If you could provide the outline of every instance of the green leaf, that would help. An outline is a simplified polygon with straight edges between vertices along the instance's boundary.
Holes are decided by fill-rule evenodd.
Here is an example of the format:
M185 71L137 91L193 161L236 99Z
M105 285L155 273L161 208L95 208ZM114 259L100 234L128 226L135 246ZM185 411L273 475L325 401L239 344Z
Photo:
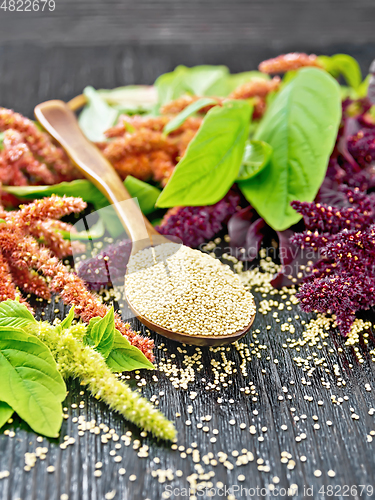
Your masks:
M2 401L0 401L0 429L4 426L14 413L13 409L6 403Z
M155 227L161 224L163 220L164 219L159 217L155 219L151 221L150 221L152 225L153 226Z
M71 232L64 230L59 229L58 232L62 234L63 238L68 240L75 241L77 240L82 241L88 241L99 239L104 236L105 230L105 226L103 220L99 219L97 223L88 228L88 230L78 232L78 233Z
M208 98L202 98L194 102L188 106L169 122L164 128L164 134L167 135L173 131L179 128L185 121L188 118L197 112L204 107L213 104L217 104L216 100L206 97Z
M318 56L319 61L323 64L324 68L335 78L337 78L341 75L345 78L346 82L354 89L358 89L362 81L362 76L360 67L357 61L352 57L346 54L336 54L330 57L328 56Z
M157 89L159 107L179 97L184 94L191 94L201 96L217 96L226 97L237 87L242 84L255 78L269 79L269 75L256 71L251 71L230 75L227 67L223 66L215 66L203 65L190 68L183 66L179 66L172 72L161 75L155 82L155 86Z
M197 133L189 145L186 153L176 167L169 182L162 192L157 202L157 207L190 206L211 205L223 198L237 177L242 161L246 140L248 136L252 108L247 101L227 101L221 106L216 106L209 111Z
M152 185L138 179L130 175L128 175L123 183L133 198L137 198L140 208L143 214L147 215L155 211L155 205L158 198L160 196L161 190Z
M137 369L155 369L154 365L149 361L141 351L130 343L119 331L115 329L113 348L106 361L112 371L117 372L129 371Z
M58 326L59 327L62 329L66 329L70 328L71 325L74 318L74 306L72 306L68 314L64 319Z
M185 90L193 94L201 96L210 96L214 95L214 90L218 85L223 80L229 75L229 69L225 66L218 66L203 65L190 68L187 68L186 75L184 80Z
M3 190L20 198L31 199L39 199L45 197L52 196L50 195L81 197L85 202L94 203L98 198L100 199L104 197L97 188L92 183L87 180L80 180L82 179L69 182L63 182L55 185L43 186L2 186Z
M357 94L359 98L366 97L368 92L369 83L370 83L371 76L369 73L364 80L362 82L357 89Z
M35 432L50 437L57 437L62 423L62 407L61 402L66 398L66 387L50 351L39 339L20 330L8 327L0 327L0 400L8 404Z
M100 215L105 227L113 237L119 236L124 230L113 208L104 196L92 183L87 180L76 180L69 182L63 182L56 185L48 186L2 186L3 190L21 198L30 199L38 199L55 194L61 196L65 195L70 196L80 197L85 201L93 204L96 210L106 208L106 210L101 210ZM155 204L161 192L158 188L128 175L124 183L132 197L138 198L139 205L142 212L147 215L155 211ZM102 236L103 226L99 223L91 227L89 234L85 231L72 236L72 240L76 239L85 240L98 238ZM65 231L61 231L64 238L70 238L70 233Z
M154 84L157 90L158 96L158 105L159 107L177 98L186 92L184 84L184 79L186 72L187 68L184 66L177 66L173 72L166 73L158 77Z
M218 91L218 82L224 81L225 86L225 77L229 74L229 70L224 66L215 66L203 65L189 68L185 66L179 66L172 72L161 75L154 83L158 93L158 104L161 106L179 97L184 94L188 93L201 96L218 95L222 95Z
M272 147L264 141L250 140L252 141L248 141L245 147L245 151L241 167L236 181L241 181L249 179L254 176L258 174L268 163L272 154Z
M329 158L335 143L341 116L340 86L330 75L316 68L306 68L299 71L295 78L281 90L267 111L254 135L254 139L267 142L273 149L271 160L259 174L248 180L239 183L240 188L249 202L273 229L283 231L300 220L301 216L294 211L290 205L293 200L313 201L324 178Z
M8 299L5 301L0 302L0 326L2 327L23 328L31 325L32 324L36 325L37 322L32 314L26 306L18 301Z
M142 213L146 215L150 214L156 210L155 204L161 192L158 188L147 183L139 180L132 176L128 176L124 182L125 187L127 188L132 197L137 198ZM99 215L103 221L106 228L112 237L116 238L124 233L124 228L117 215L112 205L109 205L105 197L100 193L100 197L94 204L96 210L100 210Z
M118 117L118 111L109 105L93 87L90 86L85 88L83 92L87 99L88 103L79 115L79 126L89 140L94 142L98 142L106 140L104 132L114 125Z
M137 85L130 85L108 90L104 89L96 91L105 102L119 111L125 113L139 113L151 111L157 102L157 91L153 86Z
M107 358L112 349L114 341L114 332L115 328L114 323L114 310L113 306L103 318L96 317L91 319L86 332L86 336L84 338L84 343L92 347L97 351L105 358Z

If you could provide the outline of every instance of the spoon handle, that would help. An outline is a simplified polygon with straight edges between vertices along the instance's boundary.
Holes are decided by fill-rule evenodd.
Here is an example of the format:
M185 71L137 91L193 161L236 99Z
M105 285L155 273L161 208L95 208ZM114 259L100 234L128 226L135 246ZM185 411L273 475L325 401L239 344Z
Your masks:
M157 234L156 230L142 214L139 208L123 184L119 176L110 163L106 160L97 147L86 138L80 129L75 115L63 101L52 100L37 105L35 109L35 115L37 119L47 132L60 144L77 167L103 194L114 206L115 210L129 237L134 241L144 240L153 234Z

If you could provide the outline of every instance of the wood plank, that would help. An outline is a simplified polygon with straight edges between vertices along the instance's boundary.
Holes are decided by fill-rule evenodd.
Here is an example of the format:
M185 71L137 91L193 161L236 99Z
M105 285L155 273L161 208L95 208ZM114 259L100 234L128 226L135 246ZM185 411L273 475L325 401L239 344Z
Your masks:
M312 2L301 0L251 0L233 0L229 2L222 0L140 0L136 2L129 0L113 0L104 2L100 0L56 0L56 9L52 12L20 12L0 11L0 42L34 42L46 45L53 43L74 46L78 44L89 45L96 43L124 44L129 42L142 44L156 41L166 44L183 42L192 44L243 43L261 43L269 46L304 43L313 44L318 48L334 43L349 42L359 44L375 41L373 22L375 14L375 3L371 0L344 1L334 0L316 0Z

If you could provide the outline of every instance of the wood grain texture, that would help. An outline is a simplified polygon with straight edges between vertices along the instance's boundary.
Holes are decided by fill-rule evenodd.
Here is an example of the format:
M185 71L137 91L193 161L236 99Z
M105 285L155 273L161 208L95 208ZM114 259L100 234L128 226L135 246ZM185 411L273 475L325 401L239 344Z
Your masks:
M255 69L262 60L280 54L279 48L270 45L233 43L212 45L171 44L165 45L156 42L149 45L127 43L121 46L101 45L86 47L64 47L56 45L42 47L32 44L8 44L0 45L0 104L32 117L35 106L42 101L56 98L68 101L82 92L85 86L91 85L97 88L112 88L123 85L140 84L152 84L159 75L172 70L179 64L190 66L198 64L226 64L233 73ZM375 42L357 46L349 42L330 45L320 50L315 46L302 41L298 44L290 44L284 47L285 51L297 50L311 52L330 54L341 52L347 53L357 58L361 65L363 73L367 73L369 66L375 55Z
M79 0L56 0L56 9L52 12L0 12L0 42L34 42L42 44L57 43L67 45L101 43L122 44L130 42L148 43L156 41L168 44L182 42L193 44L208 44L244 42L271 45L292 44L304 41L320 48L336 42L368 43L375 40L373 21L375 14L375 3L371 0L357 0L353 2L338 0L233 0L229 1L207 0Z
M263 487L271 483L274 475L280 479L278 486L285 488L293 484L299 485L299 494L292 498L304 499L303 486L314 487L313 499L330 498L318 493L321 485L375 485L375 462L374 443L367 442L366 435L375 428L374 416L368 415L369 408L375 407L375 367L368 352L375 345L372 331L368 346L360 345L365 362L360 366L352 350L338 351L344 341L333 332L320 354L326 358L330 374L318 370L302 385L301 380L306 374L292 359L297 353L281 347L290 333L282 333L272 314L265 317L258 313L253 327L262 330L257 339L269 347L259 360L256 356L248 366L249 374L245 379L239 373L232 377L232 384L220 391L206 390L207 383L214 379L211 363L213 354L202 348L203 368L187 391L175 390L164 374L158 374L158 382L153 382L150 375L145 376L150 383L142 390L147 398L155 394L159 397L161 410L176 423L179 434L179 444L187 447L195 441L201 454L225 451L233 464L232 451L245 448L271 468L269 473L261 472L255 461L231 471L220 465L202 467L214 471L213 484L220 480L226 487L240 483L247 488ZM95 419L98 424L103 422L120 435L129 430L149 448L149 458L138 458L132 444L117 451L122 457L122 463L115 463L109 452L115 449L115 441L103 445L98 435L88 432L79 438L77 424L70 418L63 423L61 442L67 434L77 441L65 450L61 450L57 441L37 442L35 435L16 422L16 437L0 435L0 471L9 470L11 476L0 480L0 500L60 500L62 494L69 494L69 500L104 500L107 493L116 491L115 500L160 499L167 483L175 487L189 487L186 477L197 471L190 455L184 458L166 444L140 437L138 430L89 396L78 394L82 389L77 382L70 382L66 406L71 416L85 415L86 420ZM203 62L228 64L234 72L252 68L263 58L277 53L276 47L254 44L255 48L234 42L229 45L142 45L130 43L119 46L67 47L5 44L0 47L0 103L32 116L32 110L37 103L50 98L68 99L81 92L85 84L108 88L129 83L152 83L156 76L180 63L195 64ZM359 57L364 69L374 57L374 43L360 47L342 44L326 46L327 52L348 51ZM183 356L177 353L177 344L155 336L157 361L176 352L179 366L183 366ZM24 456L26 452L35 452L37 446L46 446L49 450L45 460L39 460L30 472L24 472ZM161 485L150 473L158 469L183 470L183 477ZM45 310L47 319L54 319L56 306L62 319L67 310L62 304L51 303ZM281 451L289 452L297 464L291 471L280 460ZM256 402L241 391L252 380L258 393ZM197 428L202 416L212 415L208 434ZM336 363L347 386L338 388L336 378L332 373ZM366 9L352 14L367 19L373 3L362 1ZM331 395L341 396L348 395L349 399L340 405L331 405ZM240 360L237 351L231 349L225 353L237 366ZM103 462L102 477L94 478L95 463ZM247 425L244 431L228 423L232 418ZM279 311L281 324L296 311ZM373 498L365 495L343 495L341 491L335 498ZM322 388L321 375L332 384L329 390ZM313 430L314 414L319 417L320 430ZM219 430L216 443L209 442L215 428ZM294 439L303 431L307 437L299 443ZM301 335L301 325L293 319L297 331L295 337ZM78 404L84 400L84 409L72 408L71 403ZM249 333L243 341L250 345L254 340ZM327 477L329 468L336 472L336 478ZM249 434L249 425L255 425L256 435ZM55 465L55 472L48 474L47 465ZM352 408L359 417L358 421L351 419ZM124 476L117 474L121 466L127 470ZM189 396L192 390L199 395L192 401ZM247 477L242 483L238 482L239 473ZM314 476L314 470L322 470L322 477ZM135 482L128 481L131 474L138 476ZM308 458L305 464L299 460L302 454ZM188 405L193 405L193 414L187 413ZM367 383L372 387L371 393L364 390ZM141 325L134 319L134 328L141 329ZM339 2L327 2L339 9ZM303 8L307 8L305 2L296 2ZM160 465L153 461L154 457L160 458ZM187 348L189 354L195 353L194 348ZM270 495L252 498L274 498ZM192 426L184 425L189 418ZM333 426L325 424L331 419Z
M206 348L202 348L204 369L187 391L173 389L167 378L161 373L156 383L147 374L148 386L142 391L148 398L163 391L166 395L159 397L161 410L176 423L179 434L178 444L188 447L195 441L201 455L223 451L228 454L229 462L236 463L231 451L245 448L271 468L269 473L259 471L255 462L228 470L221 465L204 467L215 472L213 483L220 481L229 487L238 484L248 488L265 488L276 475L280 480L278 487L287 488L294 484L298 485L299 493L292 498L304 498L303 487L315 488L314 499L329 498L317 493L323 485L374 485L375 463L374 444L366 442L366 434L375 429L374 416L368 415L368 410L375 405L374 395L366 391L364 385L368 382L375 391L374 363L367 358L365 365L359 365L354 355L339 354L337 348L344 343L334 333L320 355L325 358L332 373L334 363L338 365L348 385L344 390L337 387L334 375L324 375L326 380L331 382L331 390L323 389L319 379L321 372L316 373L303 385L300 378L305 375L292 359L295 354L281 347L288 334L281 334L279 325L271 318L258 314L254 326L262 331L257 340L268 345L268 352L260 359L254 359L249 365L249 375L245 380L239 373L229 378L234 382L221 392L205 390L207 382L214 380L210 362L213 356ZM190 456L182 459L180 452L150 438L141 438L137 429L125 422L87 394L78 395L82 388L77 382L69 382L70 391L65 404L71 417L83 415L87 421L95 419L98 425L102 422L121 435L130 429L134 437L150 447L148 458L138 458L131 445L115 451L123 457L121 463L115 463L110 453L117 443L101 444L100 437L87 431L83 437L78 437L78 426L69 418L63 425L60 442L65 436L74 437L77 442L66 450L60 450L57 441L37 442L34 434L17 425L16 437L0 436L0 471L7 470L11 472L9 478L0 480L0 499L5 500L59 500L62 493L68 494L70 500L102 500L108 492L116 491L115 498L129 500L147 499L159 500L167 485L189 488L186 477L196 472ZM38 462L31 472L23 472L25 452L35 452L37 446L47 446L48 451L46 460ZM183 470L183 477L161 485L150 473L159 469ZM167 348L167 353L160 349L156 349L157 360L176 352L177 343L155 337L157 347ZM291 471L279 460L283 450L291 454L297 465ZM251 382L257 387L256 401L239 390ZM197 429L197 425L205 415L212 415L208 433ZM331 404L331 394L338 396L349 395L349 400L338 406ZM239 354L231 348L225 355L239 367ZM101 478L94 478L95 465L99 461L103 463ZM52 303L45 311L48 318L55 317L56 304ZM230 419L247 424L244 430L229 424ZM320 430L313 430L313 415L319 416ZM279 313L281 323L297 311ZM84 401L85 409L72 409L70 404ZM210 443L213 428L219 430L216 443ZM55 465L56 472L50 474L46 472L47 465ZM307 438L297 443L295 437L304 432ZM336 478L329 478L326 472L331 469L336 472ZM189 397L191 390L199 394L193 402ZM357 422L351 418L352 408L360 418ZM366 495L346 495L350 498L372 498ZM249 425L255 425L256 435L249 434ZM128 472L123 476L117 474L121 466ZM238 483L238 474L245 474L246 480ZM60 313L56 315L62 319L64 307L59 303ZM128 481L132 473L138 477L135 482ZM318 478L313 475L316 470L322 471L322 476ZM297 329L296 337L301 329L298 322L293 321ZM187 413L188 404L193 406L193 414ZM305 464L299 460L304 454L308 458ZM250 335L243 340L248 344L253 340ZM187 353L194 354L194 348L187 347ZM267 323L273 326L268 332L264 327ZM182 364L182 356L177 354L178 364ZM185 420L191 420L192 426L185 426ZM134 327L143 329L135 319ZM329 354L328 348L334 348L335 354ZM374 347L374 339L371 334L370 345ZM152 462L155 457L160 458L160 463ZM334 423L331 427L326 424L329 419ZM273 498L260 495L252 498ZM286 425L288 430L281 430L281 425ZM287 387L288 393L283 392L282 387ZM177 411L182 417L174 418ZM344 494L334 498L345 498Z

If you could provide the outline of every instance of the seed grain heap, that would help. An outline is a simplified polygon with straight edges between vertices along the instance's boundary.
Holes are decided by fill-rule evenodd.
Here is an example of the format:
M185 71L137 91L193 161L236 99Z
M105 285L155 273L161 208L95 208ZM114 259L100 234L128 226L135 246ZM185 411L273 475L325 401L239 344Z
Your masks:
M153 249L145 249L130 258L125 284L126 294L130 302L138 312L153 322L171 330L191 335L229 335L245 328L255 313L255 306L252 294L245 290L238 276L233 273L230 268L219 261L197 250L167 242Z

